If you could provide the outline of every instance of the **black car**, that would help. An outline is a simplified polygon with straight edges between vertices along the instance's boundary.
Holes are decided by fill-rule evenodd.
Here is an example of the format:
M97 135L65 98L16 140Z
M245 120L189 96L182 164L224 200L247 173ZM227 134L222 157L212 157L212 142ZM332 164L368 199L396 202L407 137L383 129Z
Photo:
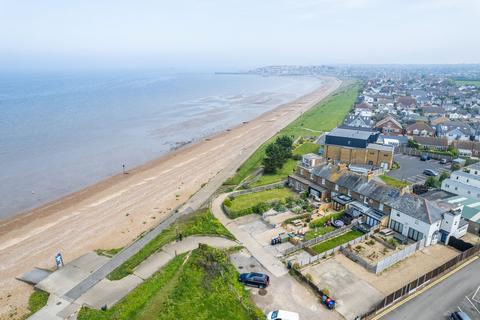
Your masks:
M455 320L471 320L471 319L468 315L463 312L454 312L450 315L450 319Z
M269 284L269 276L265 274L252 272L252 273L241 273L238 280L246 285L252 286L260 288L264 288L268 286Z

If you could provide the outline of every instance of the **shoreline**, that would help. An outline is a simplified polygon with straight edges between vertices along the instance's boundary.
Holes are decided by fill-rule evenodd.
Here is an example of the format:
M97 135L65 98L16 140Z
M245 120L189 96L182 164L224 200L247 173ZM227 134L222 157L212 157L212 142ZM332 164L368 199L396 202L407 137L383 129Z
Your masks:
M180 147L144 164L129 170L127 175L120 173L78 191L29 211L0 220L0 254L2 275L0 279L2 286L0 293L0 318L13 306L20 309L26 305L31 287L13 278L36 266L47 268L53 266L53 255L61 250L67 262L90 250L112 248L128 244L143 231L147 230L166 217L170 209L186 201L214 177L228 167L241 163L266 140L301 114L315 105L340 87L341 81L334 78L324 77L325 81L320 87L308 94L263 113L254 119Z

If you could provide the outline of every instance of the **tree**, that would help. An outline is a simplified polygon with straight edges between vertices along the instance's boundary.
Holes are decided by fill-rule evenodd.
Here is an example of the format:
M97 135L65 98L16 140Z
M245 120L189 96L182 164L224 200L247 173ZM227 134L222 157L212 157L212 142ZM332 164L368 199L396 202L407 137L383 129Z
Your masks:
M432 176L429 176L425 182L425 185L428 187L432 188L436 188L440 187L440 181L436 178Z
M451 156L458 157L459 153L458 149L456 149L453 145L449 145L448 149L447 150L453 155Z
M264 170L265 173L275 173L277 169L280 169L287 160L292 157L292 151L293 141L291 137L284 135L276 139L274 143L269 144L266 149L266 155L263 160Z
M408 140L408 147L416 149L419 149L420 146L416 141L412 140Z
M282 136L277 138L275 142L278 145L283 149L285 160L291 157L292 156L292 152L293 140L291 137L284 135Z
M440 183L441 182L450 177L450 174L449 173L445 171L446 172L442 172L439 178Z
M278 144L274 143L267 145L266 152L266 156L263 160L264 170L267 173L275 173L277 169L281 168L283 166L284 160L284 150Z

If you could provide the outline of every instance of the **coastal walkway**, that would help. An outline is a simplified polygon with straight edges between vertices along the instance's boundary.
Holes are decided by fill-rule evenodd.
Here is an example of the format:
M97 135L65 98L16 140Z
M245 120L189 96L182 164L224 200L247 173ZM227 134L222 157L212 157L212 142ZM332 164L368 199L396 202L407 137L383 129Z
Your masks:
M280 277L288 273L288 271L284 264L270 251L268 250L254 239L247 231L243 230L231 219L226 216L222 208L223 201L228 197L230 193L227 193L220 195L212 201L211 210L214 216L234 235L236 239L242 243L245 247L257 260L260 264L272 274L277 277Z
M87 290L79 297L73 301L60 295L73 280L71 277L73 271L79 278L84 273L88 272L88 268L94 267L108 258L98 256L94 253L89 253L73 261L71 266L67 265L63 268L53 273L46 279L39 284L42 290L49 292L50 296L47 305L29 318L29 320L33 320L68 319L74 317L80 308L84 305L99 309L103 306L111 307L144 281L150 277L177 255L189 252L195 249L201 244L205 244L217 248L223 249L240 245L235 241L220 237L204 236L190 236L180 241L167 244L160 250L145 260L136 268L132 274L119 280L112 281L105 278L99 281Z

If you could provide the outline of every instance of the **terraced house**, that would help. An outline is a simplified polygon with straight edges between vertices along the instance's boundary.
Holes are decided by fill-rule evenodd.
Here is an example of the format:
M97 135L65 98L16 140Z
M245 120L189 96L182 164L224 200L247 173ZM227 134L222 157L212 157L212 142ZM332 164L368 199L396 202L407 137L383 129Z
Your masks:
M453 205L439 201L431 201L410 193L374 181L371 174L358 174L350 171L345 164L335 165L330 163L317 166L305 166L302 161L298 166L296 172L288 177L288 185L298 192L307 192L309 196L319 201L327 202L331 201L333 209L338 211L348 209L351 205L359 204L368 206L371 210L366 210L364 219L366 224L371 227L381 224L385 216L388 216L387 223L388 227L408 238L415 241L424 240L424 245L428 246L437 242L448 243L450 236L461 237L467 232L468 223L461 218L461 213Z

